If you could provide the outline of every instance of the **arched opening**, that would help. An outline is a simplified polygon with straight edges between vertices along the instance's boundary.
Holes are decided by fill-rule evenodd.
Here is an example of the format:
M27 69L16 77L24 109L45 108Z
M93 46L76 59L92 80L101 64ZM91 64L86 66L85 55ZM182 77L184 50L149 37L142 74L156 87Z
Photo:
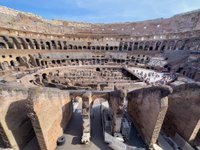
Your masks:
M114 50L118 50L118 47L116 46L115 45Z
M59 60L57 60L57 64L61 64L61 61Z
M96 68L96 71L99 72L101 71L100 68Z
M101 50L104 50L104 46L101 46Z
M128 45L126 41L124 44L124 50L128 50Z
M40 66L40 62L39 59L36 59L36 62L37 66Z
M46 49L49 49L50 51L51 47L50 42L46 42Z
M14 67L15 67L15 64L13 60L11 60L10 63L11 66Z
M68 48L71 49L72 49L73 46L70 44Z
M143 50L143 46L141 44L139 47L139 50Z
M56 64L55 60L52 60L52 64Z
M1 65L3 70L9 70L10 68L9 63L6 61L4 61L4 63L3 61Z
M138 42L135 42L134 45L134 50L137 50L138 48Z
M23 49L28 49L28 46L24 39L20 38L18 39L20 40L23 47Z
M78 46L78 49L82 50L82 46Z
M27 38L26 39L27 44L28 43L30 48L33 49L34 49L34 47L31 40Z
M58 44L57 48L58 46L58 49L62 49L62 46L60 41L59 40L57 46Z
M45 62L43 61L41 61L41 65L44 66L45 64Z
M57 47L55 41L51 41L52 45L52 49L57 49Z
M77 48L76 44L74 47L75 51Z
M45 49L45 46L42 40L41 43L41 48L44 49Z
M63 49L66 50L67 50L67 42L65 41L62 43L64 44Z
M34 39L34 44L36 49L40 49L38 42Z
M20 63L21 63L22 59L21 57L16 57L17 62Z
M159 48L161 44L161 42L157 42L156 45L155 50L157 51Z
M166 46L164 44L161 48L161 51L164 51Z
M0 43L0 49L6 49L6 47L5 43L1 42Z

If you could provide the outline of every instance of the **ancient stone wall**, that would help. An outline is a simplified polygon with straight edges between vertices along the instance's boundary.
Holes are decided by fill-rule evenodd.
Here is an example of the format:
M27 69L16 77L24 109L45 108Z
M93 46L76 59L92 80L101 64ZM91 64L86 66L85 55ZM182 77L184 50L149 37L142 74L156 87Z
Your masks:
M42 150L53 150L56 148L57 144L56 144L58 137L62 136L64 129L67 125L71 117L72 113L72 104L69 95L70 94L66 91L62 91L57 89L43 88L34 88L36 89L31 89L29 90L28 105L27 105L29 112L28 114L31 119L32 124L36 134L37 140L38 138L39 145Z
M0 92L1 101L0 102L0 123L1 137L4 142L4 145L6 145L6 147L10 147L16 149L22 149L34 136L34 131L32 127L30 119L27 117L27 113L25 105L28 94L27 90L20 87L1 87Z
M156 143L165 116L168 106L168 100L167 96L171 93L171 89L167 87L149 87L147 88L141 89L130 92L129 92L127 96L128 100L128 114L129 114L132 121L135 126L140 134L143 140L147 145L151 145L155 143Z
M200 128L200 85L196 84L185 84L181 85L172 87L174 92L169 96L169 104L168 109L164 123L164 128L167 134L173 138L175 136L176 132L180 135L187 141L191 143L194 141Z

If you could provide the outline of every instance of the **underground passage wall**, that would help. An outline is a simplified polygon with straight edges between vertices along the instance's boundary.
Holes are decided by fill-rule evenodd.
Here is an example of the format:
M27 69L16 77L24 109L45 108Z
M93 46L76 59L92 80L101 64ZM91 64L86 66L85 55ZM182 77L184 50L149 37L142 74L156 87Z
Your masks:
M184 139L192 144L197 136L198 132L200 129L200 85L198 84L193 83L191 84L185 84L173 87L173 92L169 97L169 104L168 109L165 120L163 126L163 127L167 134L173 138L174 138L175 134L177 133L184 138Z
M171 88L167 87L146 87L148 88L139 89L128 93L127 97L128 101L128 113L133 123L137 130L140 134L144 142L149 146L155 143L156 143L158 137L160 132L161 127L163 123L164 119L168 106L168 97L167 97L171 92Z
M46 88L32 88L34 89L29 89L28 104L27 103L28 112L28 116L30 117L33 127L35 131L38 142L41 150L53 150L55 149L57 145L57 141L58 137L62 136L63 132L69 121L71 117L72 113L72 105L68 91L64 91L56 89Z
M35 135L34 131L32 127L30 119L27 116L26 103L28 95L28 94L27 90L21 87L8 87L4 86L6 87L0 87L0 134L1 144L6 148L21 149L25 147L26 145Z

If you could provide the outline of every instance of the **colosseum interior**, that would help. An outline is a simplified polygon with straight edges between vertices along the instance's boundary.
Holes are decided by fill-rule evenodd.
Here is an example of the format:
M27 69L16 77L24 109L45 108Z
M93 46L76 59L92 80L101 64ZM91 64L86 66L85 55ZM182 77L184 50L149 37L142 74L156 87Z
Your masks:
M27 150L32 149L48 150L74 148L70 145L78 145L78 149L87 149L93 143L97 149L115 149L104 143L102 138L95 137L95 132L102 136L101 119L97 118L98 114L94 106L108 102L112 118L110 136L121 132L123 116L127 116L136 133L131 134L130 139L137 139L143 144L138 144L132 140L126 142L134 149L176 150L180 149L185 150L200 149L200 32L200 10L176 15L170 18L128 23L104 24L98 24L78 22L70 22L58 20L46 20L33 14L16 11L5 7L0 7L0 132L0 149ZM61 135L66 137L65 145L58 146L58 139ZM68 135L77 136L72 139ZM78 104L76 109L74 103Z

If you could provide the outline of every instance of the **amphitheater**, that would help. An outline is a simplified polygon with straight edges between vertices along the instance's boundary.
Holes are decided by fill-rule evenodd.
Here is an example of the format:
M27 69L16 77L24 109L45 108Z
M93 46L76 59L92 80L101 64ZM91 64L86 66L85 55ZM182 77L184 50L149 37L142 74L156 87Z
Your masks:
M0 122L0 149L35 149L48 150L63 149L57 145L58 138L67 133L65 132L74 118L74 101L82 102L80 116L82 120L75 122L82 127L76 129L81 135L80 140L84 140L84 135L89 136L92 141L95 128L100 122L92 123L92 108L96 101L103 102L107 101L113 117L112 123L112 135L121 131L121 120L125 113L129 116L130 121L137 131L137 136L144 144L146 149L155 149L172 150L180 149L185 150L200 149L200 34L200 10L185 13L166 18L130 23L96 24L80 22L71 22L59 20L46 20L33 14L20 12L4 7L0 7ZM87 144L80 144L78 149L89 149ZM100 148L97 140L97 149L106 149ZM76 128L69 133L74 134ZM66 138L69 143L74 143ZM93 132L89 132L92 126ZM135 149L141 149L135 145Z

